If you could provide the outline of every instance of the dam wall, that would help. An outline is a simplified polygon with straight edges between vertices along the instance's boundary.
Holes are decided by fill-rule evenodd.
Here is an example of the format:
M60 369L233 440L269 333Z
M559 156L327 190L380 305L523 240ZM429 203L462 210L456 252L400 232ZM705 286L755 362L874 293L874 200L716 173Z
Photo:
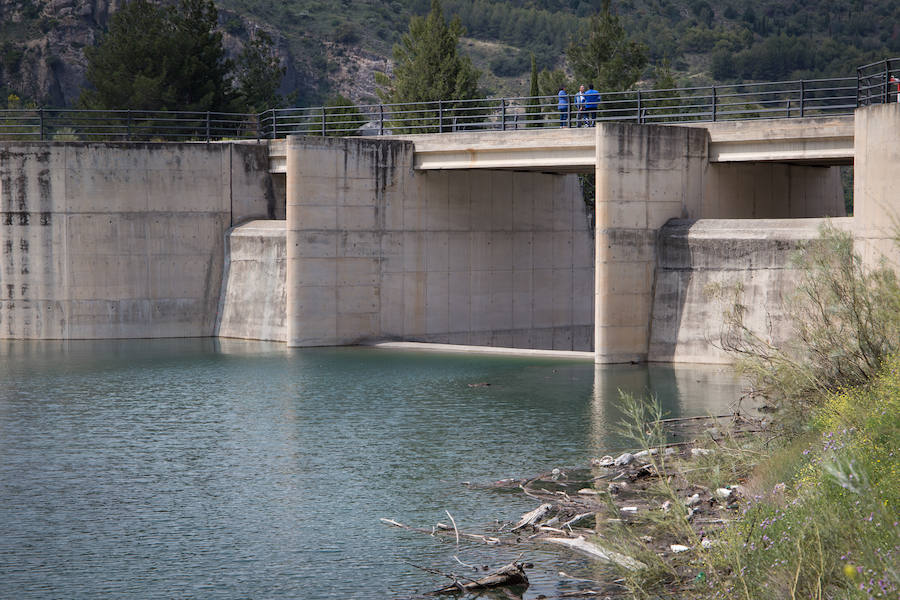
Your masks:
M235 223L252 218L270 218L276 208L267 171L266 146L252 144L11 142L0 145L0 338L73 339L212 336L223 268L224 232Z
M256 220L233 228L226 236L225 257L225 272L215 330L216 337L287 342L286 319L286 245L285 220Z
M546 349L591 350L593 325L593 248L588 217L576 176L492 169L417 171L413 168L413 143L402 141L289 137L287 141L287 344L301 346L352 344L374 340L397 340Z
M723 337L727 332L724 315L737 301L744 309L744 323L762 339L776 346L782 345L795 334L788 318L787 306L801 276L792 263L792 258L801 247L818 238L820 229L826 222L835 227L851 230L853 218L832 219L702 220L672 220L660 230L654 289L648 360L662 362L731 363L734 358L723 350Z

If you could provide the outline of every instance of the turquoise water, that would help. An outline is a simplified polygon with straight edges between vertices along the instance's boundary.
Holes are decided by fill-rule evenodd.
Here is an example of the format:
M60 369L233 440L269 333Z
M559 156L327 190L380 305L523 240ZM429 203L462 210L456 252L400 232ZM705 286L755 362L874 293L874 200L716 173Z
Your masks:
M529 498L462 484L483 483L577 465L624 446L611 427L619 418L617 388L656 395L672 417L721 411L740 394L732 374L714 367L624 366L600 367L577 361L403 352L361 348L287 349L281 344L197 339L84 342L0 342L0 598L404 598L439 587L446 582L407 563L464 573L454 559L496 566L524 551L455 543L382 525L381 516L428 529L451 513L461 529L477 533L498 521L514 521L537 504ZM535 565L526 599L573 589L557 572L589 573L580 558L525 547Z

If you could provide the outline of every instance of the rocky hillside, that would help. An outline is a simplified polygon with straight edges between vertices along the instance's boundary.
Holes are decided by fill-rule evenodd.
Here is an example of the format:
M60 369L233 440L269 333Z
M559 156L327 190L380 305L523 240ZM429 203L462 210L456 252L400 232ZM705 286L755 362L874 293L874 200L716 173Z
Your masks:
M620 15L629 33L647 46L651 64L645 77L649 85L653 66L668 60L680 85L852 75L855 65L900 54L900 6L895 0L760 0L751 5L739 0L612 0L612 9ZM216 0L228 51L235 55L254 29L269 31L288 70L281 92L295 96L297 105L316 105L339 93L359 103L375 100L374 71L390 69L391 47L407 29L410 16L429 11L429 0ZM0 0L0 103L10 93L45 106L73 106L80 92L85 68L84 48L97 42L111 15L124 0ZM531 54L542 69L564 66L564 48L578 39L588 17L601 9L601 0L442 0L447 17L459 16L468 32L461 46L483 72L482 84L485 95L518 95L527 93Z

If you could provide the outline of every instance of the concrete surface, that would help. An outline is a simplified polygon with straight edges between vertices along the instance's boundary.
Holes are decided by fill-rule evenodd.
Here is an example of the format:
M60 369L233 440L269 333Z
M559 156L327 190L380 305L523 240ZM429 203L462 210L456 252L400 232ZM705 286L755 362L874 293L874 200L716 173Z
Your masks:
M657 232L669 219L686 217L697 214L702 191L703 171L706 164L707 134L701 129L606 123L596 127L596 260L594 337L597 362L622 362L647 360L657 237Z
M410 142L366 139L330 139L290 137L287 161L287 252L288 344L300 346L348 344L382 339L525 348L590 350L592 326L592 247L587 215L575 176L484 170L424 173L413 170L413 147Z
M216 337L264 340L286 342L286 236L285 221L277 220L250 221L227 232L225 250L225 269L215 329Z
M897 138L900 127L900 102L867 107L856 111L857 158L854 168L854 215L861 253L868 262L875 263L884 255L900 270L900 251L895 240L900 239L900 149Z
M575 360L594 361L594 353L585 351L567 351L494 347L448 344L422 343L416 342L381 342L372 344L373 347L383 349L422 351L473 354L485 354L501 356L537 357L546 358L555 358L569 360Z
M725 331L723 314L737 301L746 308L745 323L764 340L777 346L790 339L794 332L787 318L785 303L792 295L800 278L791 261L792 255L805 244L818 238L820 228L826 221L837 227L851 229L853 218L835 219L725 220L672 221L661 229L658 250L648 357L649 361L727 363L734 359L722 349L722 336Z
M415 144L415 168L421 170L440 169L505 168L561 172L591 172L595 157L595 137L589 128L533 128L508 131L493 131L385 136L381 139L409 140ZM852 163L854 151L854 117L849 116L680 123L660 126L699 128L707 131L709 136L708 156L711 163L774 162L801 164L848 165ZM272 173L286 173L286 140L273 140L269 142L270 169Z
M274 202L269 188L264 146L215 144L66 143L19 142L0 144L0 338L60 339L212 336L222 271L224 231L235 221L253 216L267 217Z

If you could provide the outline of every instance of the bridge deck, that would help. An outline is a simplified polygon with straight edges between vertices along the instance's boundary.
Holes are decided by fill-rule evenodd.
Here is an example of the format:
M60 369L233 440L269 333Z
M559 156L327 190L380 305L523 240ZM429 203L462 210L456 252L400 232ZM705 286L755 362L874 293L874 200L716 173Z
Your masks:
M380 139L408 140L415 144L415 167L422 170L441 169L507 169L564 172L589 172L595 167L596 134L593 129L521 129L512 131L469 132L388 136ZM709 132L709 162L782 162L835 165L852 164L854 153L854 116L849 115L840 117L685 123L677 126L702 127ZM270 141L270 172L284 174L286 166L286 145L283 139Z

